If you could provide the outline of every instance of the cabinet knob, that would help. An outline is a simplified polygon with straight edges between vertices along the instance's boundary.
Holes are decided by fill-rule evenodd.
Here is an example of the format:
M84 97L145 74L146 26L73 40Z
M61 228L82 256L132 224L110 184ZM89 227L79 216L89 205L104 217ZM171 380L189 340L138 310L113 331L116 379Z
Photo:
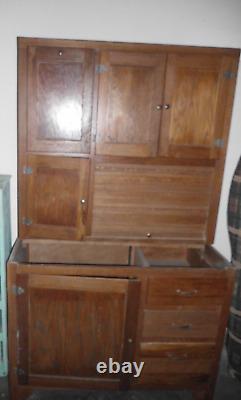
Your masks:
M86 202L86 200L85 199L81 199L81 204L85 204Z
M63 55L63 51L61 50L59 50L58 55L61 56Z
M151 238L152 235L149 231L147 234L146 232L146 237L149 238Z
M128 338L128 343L133 343L133 339L132 338Z
M159 104L157 105L156 106L156 110L160 111L161 109L168 110L170 108L170 104L165 104L161 105L163 104Z

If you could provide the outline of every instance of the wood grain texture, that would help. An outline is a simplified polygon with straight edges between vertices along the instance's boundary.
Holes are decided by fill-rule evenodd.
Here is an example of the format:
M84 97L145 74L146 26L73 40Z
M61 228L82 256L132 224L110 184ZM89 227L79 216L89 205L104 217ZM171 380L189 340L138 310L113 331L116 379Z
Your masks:
M29 112L28 117L28 151L65 153L63 152L90 153L91 133L91 123L93 80L94 80L94 62L93 51L74 48L65 49L48 47L29 47L28 52L28 108Z
M178 306L174 307L164 307L160 310L144 310L143 333L143 339L147 340L164 339L167 341L174 339L183 341L184 338L191 340L195 340L200 339L205 340L209 339L215 341L218 333L218 322L220 318L221 306L208 306L204 307L200 306L193 307L193 306Z
M87 194L89 166L89 160L87 159L52 157L48 156L28 155L28 165L32 170L32 174L27 176L27 197L28 201L27 206L28 214L24 217L31 220L31 224L25 226L25 234L30 237L42 238L74 239L78 239L82 237L84 233L86 221ZM85 200L83 205L80 200Z
M29 323L21 321L20 337L24 328L27 333L27 346L24 353L28 362L29 375L48 375L51 380L51 376L76 377L90 377L101 379L103 375L97 373L96 364L100 361L107 361L110 356L117 361L122 361L123 342L125 335L126 313L128 285L128 279L104 279L72 277L54 277L43 275L43 276L29 276L29 285L26 292L29 317ZM24 310L19 300L19 310Z
M220 149L216 144L216 140L223 140L225 132L224 125L224 120L226 105L226 99L228 95L230 83L225 74L230 73L235 75L235 67L232 63L232 59L219 55L212 55L168 54L166 84L164 98L166 103L171 107L163 112L160 152L161 156L166 154L177 157L218 158L220 155Z
M146 238L150 232L150 239L165 238L199 239L204 239L212 181L212 169L207 167L195 167L191 168L172 166L149 166L110 163L96 164L93 200L92 237Z
M161 111L155 108L162 103L162 96L165 61L165 55L159 54L154 54L150 55L138 53L129 53L116 52L102 52L101 57L101 67L106 68L100 75L100 79L97 126L96 149L96 154L107 154L118 155L139 156L143 157L156 155L159 136L159 129L161 117Z

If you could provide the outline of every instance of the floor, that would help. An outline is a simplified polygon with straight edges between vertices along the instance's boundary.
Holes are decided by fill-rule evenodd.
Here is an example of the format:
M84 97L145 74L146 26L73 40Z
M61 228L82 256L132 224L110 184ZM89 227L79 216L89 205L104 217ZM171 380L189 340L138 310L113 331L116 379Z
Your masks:
M40 399L49 400L191 400L192 398L190 392L172 392L156 391L148 392L144 391L134 392L117 392L119 393L111 392L105 392L81 391L83 392L64 394L59 392L55 394L48 392L43 396L37 393L29 397L29 400L42 400ZM241 381L233 378L227 366L227 359L226 352L223 350L221 365L218 378L214 400L241 400ZM8 400L7 387L7 379L3 378L0 378L0 400Z

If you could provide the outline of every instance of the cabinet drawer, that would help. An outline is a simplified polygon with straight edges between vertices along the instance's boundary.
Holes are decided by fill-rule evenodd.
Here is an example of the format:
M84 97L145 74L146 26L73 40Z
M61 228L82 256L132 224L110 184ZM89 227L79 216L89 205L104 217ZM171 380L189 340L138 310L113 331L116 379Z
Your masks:
M134 386L144 386L148 387L148 385L154 386L160 384L167 386L174 384L180 387L187 387L199 381L203 382L208 379L209 374L211 373L214 357L214 346L207 343L183 343L179 344L171 343L155 343L157 344L147 343L141 343L141 355L140 359L145 363L140 377L134 381Z
M169 276L164 278L150 278L148 282L146 301L146 304L150 307L158 307L166 305L209 305L222 304L223 300L223 296L227 288L227 281L221 276L215 279L207 277L195 277L191 276L175 277Z
M167 308L160 310L145 310L144 315L142 336L143 338L160 339L166 338L173 339L184 338L197 339L206 339L215 340L218 332L219 323L221 308L220 306L206 308L184 307Z

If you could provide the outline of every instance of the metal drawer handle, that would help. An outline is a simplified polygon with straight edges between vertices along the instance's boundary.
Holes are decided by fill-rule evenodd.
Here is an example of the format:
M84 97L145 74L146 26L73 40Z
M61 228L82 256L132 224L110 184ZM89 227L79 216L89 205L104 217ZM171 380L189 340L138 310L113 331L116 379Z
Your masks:
M167 357L170 359L171 359L175 361L183 361L188 359L188 355L185 353L181 355L177 355L172 353L167 353Z
M188 330L192 329L192 324L186 323L187 324L182 324L172 323L172 325L171 323L172 327L184 330Z
M199 291L195 289L188 291L184 291L180 289L177 289L176 291L177 295L185 297L191 297L197 294L198 292Z

